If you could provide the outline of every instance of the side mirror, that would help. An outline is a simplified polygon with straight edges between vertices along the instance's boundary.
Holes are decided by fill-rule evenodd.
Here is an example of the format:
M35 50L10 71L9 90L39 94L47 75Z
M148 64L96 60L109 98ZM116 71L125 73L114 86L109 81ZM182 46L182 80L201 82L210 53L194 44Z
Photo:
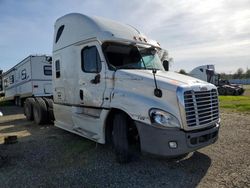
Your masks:
M169 71L169 61L165 60L163 62L163 66L165 70L165 71Z

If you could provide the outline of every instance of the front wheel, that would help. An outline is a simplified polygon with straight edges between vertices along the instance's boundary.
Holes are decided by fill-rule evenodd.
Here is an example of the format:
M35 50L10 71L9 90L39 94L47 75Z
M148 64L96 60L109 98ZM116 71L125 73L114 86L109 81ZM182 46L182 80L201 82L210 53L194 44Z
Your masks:
M128 120L126 115L122 113L118 113L120 114L116 114L113 121L113 132L112 137L113 135L113 143L116 155L117 162L121 163L125 163L129 162L130 158L128 134Z

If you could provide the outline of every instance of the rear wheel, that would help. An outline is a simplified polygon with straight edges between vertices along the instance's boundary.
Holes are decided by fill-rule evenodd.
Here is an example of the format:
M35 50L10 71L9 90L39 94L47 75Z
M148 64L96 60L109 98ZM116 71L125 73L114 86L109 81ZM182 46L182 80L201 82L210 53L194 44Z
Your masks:
M226 89L222 87L219 87L218 90L219 95L226 95Z
M35 104L33 108L34 120L36 124L40 125L44 124L48 122L48 114L47 107L45 102L42 98L38 97L37 99L36 97L36 101Z
M234 95L236 96L240 95L239 92L239 90L235 90Z
M27 120L32 120L34 119L33 112L33 107L35 102L34 98L28 98L25 100L24 107L24 113L26 117Z
M242 95L244 93L244 89L242 88L240 88L239 91L239 95Z
M226 91L227 95L237 95L236 92L236 90L232 88L227 88L227 93Z
M53 111L53 100L49 98L43 98L46 103L47 106L48 116L49 121L54 121L55 119Z

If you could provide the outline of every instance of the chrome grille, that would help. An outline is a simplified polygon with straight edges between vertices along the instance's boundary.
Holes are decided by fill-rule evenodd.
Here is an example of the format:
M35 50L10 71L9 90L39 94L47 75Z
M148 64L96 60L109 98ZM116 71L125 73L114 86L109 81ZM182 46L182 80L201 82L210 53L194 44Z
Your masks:
M219 118L219 108L218 97L216 89L213 89L209 91L192 91L194 90L184 92L184 99L186 115L187 126L193 127L194 126L198 126L205 125L218 120Z

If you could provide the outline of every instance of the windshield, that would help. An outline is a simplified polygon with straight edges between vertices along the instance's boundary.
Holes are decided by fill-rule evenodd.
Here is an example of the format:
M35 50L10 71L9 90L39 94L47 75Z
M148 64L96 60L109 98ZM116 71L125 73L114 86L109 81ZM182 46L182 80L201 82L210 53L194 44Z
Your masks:
M164 70L162 64L155 48L151 47L140 47L133 45L129 45L112 43L108 43L103 45L103 50L110 68L113 70L120 69L151 69Z

